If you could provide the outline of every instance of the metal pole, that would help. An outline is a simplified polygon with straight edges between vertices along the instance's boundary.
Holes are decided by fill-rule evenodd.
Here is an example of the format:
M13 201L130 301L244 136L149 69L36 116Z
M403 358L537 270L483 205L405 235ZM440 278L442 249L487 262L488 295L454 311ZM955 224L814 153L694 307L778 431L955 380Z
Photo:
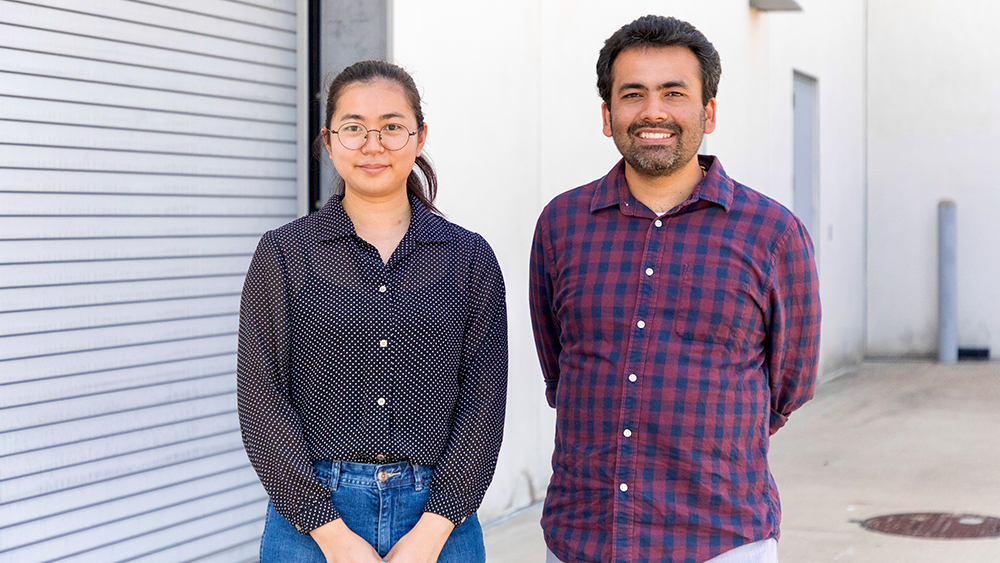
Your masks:
M957 214L955 202L950 200L941 200L938 206L938 357L939 363L950 364L957 362L958 350L957 263Z

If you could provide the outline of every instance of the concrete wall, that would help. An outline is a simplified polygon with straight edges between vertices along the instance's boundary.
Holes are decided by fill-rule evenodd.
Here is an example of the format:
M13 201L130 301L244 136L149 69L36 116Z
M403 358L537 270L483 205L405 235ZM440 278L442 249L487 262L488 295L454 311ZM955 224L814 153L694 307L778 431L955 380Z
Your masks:
M868 348L873 355L936 354L937 229L936 208L940 198L956 200L958 213L958 264L959 346L1000 348L1000 301L996 297L1000 258L994 247L1000 236L1000 191L995 185L1000 169L996 154L1000 144L1000 63L995 25L1000 19L1000 4L989 0L968 0L958 3L945 0L870 0L869 17L869 217Z
M819 79L820 190L818 247L825 314L821 370L827 374L859 360L863 354L864 134L864 0L829 2L802 0L803 13L762 13L751 10L746 0L612 2L605 0L512 0L502 3L471 3L454 0L397 0L393 7L393 59L408 68L424 91L429 135L426 152L433 158L441 179L440 205L449 218L484 235L495 248L507 279L511 342L511 377L506 433L496 477L480 513L485 520L542 498L548 479L554 416L543 400L543 386L531 335L527 304L527 261L533 227L542 206L556 194L604 175L620 158L612 141L601 134L600 100L596 93L594 65L604 39L625 23L648 13L670 14L694 23L712 40L722 55L723 71L719 97L719 126L706 142L707 153L719 155L730 175L792 207L792 77L796 69Z

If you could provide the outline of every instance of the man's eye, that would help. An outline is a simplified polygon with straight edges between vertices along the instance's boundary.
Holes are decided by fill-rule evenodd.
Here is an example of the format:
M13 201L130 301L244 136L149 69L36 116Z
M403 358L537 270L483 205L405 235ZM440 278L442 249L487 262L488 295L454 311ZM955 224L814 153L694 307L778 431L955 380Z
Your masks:
M402 125L398 124L387 124L383 129L387 132L400 132L404 129Z
M624 95L623 98L634 98L639 97L639 93L635 92L631 92Z

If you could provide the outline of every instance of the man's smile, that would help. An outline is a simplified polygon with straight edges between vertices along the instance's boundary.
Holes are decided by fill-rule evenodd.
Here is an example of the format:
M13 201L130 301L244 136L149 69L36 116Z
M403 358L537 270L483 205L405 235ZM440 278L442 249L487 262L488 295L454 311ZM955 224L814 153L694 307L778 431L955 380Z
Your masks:
M637 136L642 139L665 139L673 137L674 135L673 133L665 132L640 132Z

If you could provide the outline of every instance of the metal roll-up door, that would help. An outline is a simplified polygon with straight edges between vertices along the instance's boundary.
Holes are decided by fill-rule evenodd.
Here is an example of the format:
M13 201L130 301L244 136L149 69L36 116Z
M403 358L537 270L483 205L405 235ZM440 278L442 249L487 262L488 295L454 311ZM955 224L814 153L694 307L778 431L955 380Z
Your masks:
M242 449L236 414L235 377L239 292L259 235L297 217L303 160L300 9L296 0L42 0L35 2L0 0L0 562L256 561L266 497Z

